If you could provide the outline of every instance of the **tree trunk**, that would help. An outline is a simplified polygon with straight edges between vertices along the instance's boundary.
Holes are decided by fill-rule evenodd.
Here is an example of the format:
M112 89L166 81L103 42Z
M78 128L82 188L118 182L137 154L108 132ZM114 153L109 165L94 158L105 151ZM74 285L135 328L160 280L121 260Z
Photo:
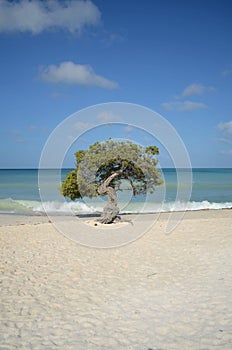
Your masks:
M116 220L121 218L117 215L119 214L119 209L117 205L117 198L116 193L114 188L110 186L110 182L116 177L120 174L116 172L111 175L100 185L98 189L98 193L101 195L107 194L108 196L108 200L107 204L104 208L100 218L98 221L104 224L109 224Z

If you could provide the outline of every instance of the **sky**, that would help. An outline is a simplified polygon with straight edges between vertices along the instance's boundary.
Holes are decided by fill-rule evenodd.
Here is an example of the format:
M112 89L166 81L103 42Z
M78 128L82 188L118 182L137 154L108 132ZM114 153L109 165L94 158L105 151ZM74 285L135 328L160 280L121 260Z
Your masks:
M175 129L187 150L193 167L232 167L232 2L228 0L142 0L95 0L91 1L77 0L0 0L0 114L1 118L0 139L0 168L38 168L42 151L50 134L71 115L86 108L103 103L120 102L141 105L154 111L163 117ZM95 141L102 141L109 137L118 137L131 140L145 145L154 140L149 140L150 123L144 119L144 131L124 125L115 127L109 126L92 129L90 120L80 121L90 126L90 130L67 151L64 165L71 168L74 164L74 147L86 148ZM172 166L165 153L165 147L160 146L160 161L163 167ZM70 137L71 133L62 137Z

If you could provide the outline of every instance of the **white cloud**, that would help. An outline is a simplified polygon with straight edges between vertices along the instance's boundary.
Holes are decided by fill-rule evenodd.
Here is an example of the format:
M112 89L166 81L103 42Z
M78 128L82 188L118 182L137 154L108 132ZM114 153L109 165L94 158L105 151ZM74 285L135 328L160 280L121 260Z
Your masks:
M224 131L230 134L232 134L232 121L228 121L230 122L222 123L218 124L219 131L220 130Z
M78 121L80 122L76 122L74 125L74 130L78 131L79 132L83 132L93 128L94 127L91 123L85 122L84 122Z
M30 125L29 128L29 130L37 130L38 128L38 126L36 125Z
M67 140L73 143L76 139L76 137L72 135L68 135L67 139L69 139Z
M16 144L17 143L22 143L26 142L25 139L21 138L18 138L14 140Z
M21 135L21 131L20 130L12 129L13 130L9 130L8 132L10 135L17 136Z
M188 111L192 111L200 109L206 109L208 108L207 105L201 102L183 101L184 102L179 101L175 101L173 102L167 102L162 104L162 107L170 111L178 111L183 112Z
M41 127L37 125L32 124L32 126L31 124L28 128L28 130L34 132L32 131L37 132L42 132L46 131L46 128L45 127Z
M129 133L133 131L134 129L134 127L130 125L129 125L125 127L124 130L126 133Z
M7 0L0 0L0 32L12 32L16 31L23 32L30 32L34 34L39 34L45 30L54 29L59 29L66 30L72 33L76 33L80 34L82 29L86 26L91 25L98 25L100 22L101 14L98 8L89 0L86 1L82 0L66 0L62 1L56 0L46 0L42 1L38 0L21 0L14 2Z
M232 149L228 150L223 150L220 152L221 154L226 155L232 156Z
M221 143L232 144L232 141L228 139L224 138L217 138L216 140Z
M232 67L228 69L223 71L222 74L224 77L225 77L232 74Z
M204 93L205 89L205 87L203 85L199 84L192 84L188 86L183 90L182 95L184 97L190 96L193 95L200 95Z
M218 124L217 127L219 130L227 134L232 135L232 119L231 121L223 123L223 122ZM221 137L223 138L218 138L217 141L218 141L225 144L230 145L232 144L232 140L227 138L225 138ZM232 154L232 149L223 150L219 152L222 153L220 154L231 156Z
M95 73L91 66L85 65L76 64L70 61L65 61L67 62L63 62L58 66L54 65L50 65L47 67L40 67L40 78L45 81L53 83L57 83L74 84L88 86L98 86L104 88L112 89L118 87L117 83L109 80Z
M194 95L202 95L207 92L214 92L215 88L211 86L208 87L201 84L198 84L194 83L190 85L189 85L184 89L180 95L177 95L173 97L178 100L183 99L182 101L173 101L167 102L162 104L162 107L166 109L171 111L174 110L182 112L189 111L193 111L199 109L207 109L208 107L205 103L201 102L196 102L188 100L186 100L186 98Z
M214 92L215 90L215 88L211 86L209 87L207 87L201 84L190 84L192 85L188 85L183 91L180 96L175 96L175 98L180 99L178 98L183 98L188 97L194 95L201 95L207 92Z
M102 112L98 114L97 119L101 122L106 123L117 122L121 122L122 120L122 118L121 117L116 115L113 112L109 111L105 111L107 112Z
M113 113L111 112L102 112L98 114L97 119L101 122L105 123L106 122L112 122L114 119Z
M62 96L62 94L58 92L55 92L51 94L50 97L54 99L60 99Z

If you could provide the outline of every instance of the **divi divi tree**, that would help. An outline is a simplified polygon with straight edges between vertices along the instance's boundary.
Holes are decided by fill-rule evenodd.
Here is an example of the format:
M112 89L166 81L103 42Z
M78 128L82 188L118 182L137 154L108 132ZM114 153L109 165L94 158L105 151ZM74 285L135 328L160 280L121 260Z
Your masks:
M72 200L85 197L92 198L98 196L108 195L108 200L99 220L101 223L108 224L120 219L119 214L119 209L117 205L117 192L120 188L121 182L126 180L130 183L134 196L141 194L153 193L158 185L162 184L163 182L157 169L157 165L158 161L155 156L159 154L159 149L155 146L144 147L129 141L114 141L110 139L103 142L97 142L90 146L88 150L80 150L75 153L76 159L76 169L67 174L65 179L62 184L61 191L64 197L68 197Z

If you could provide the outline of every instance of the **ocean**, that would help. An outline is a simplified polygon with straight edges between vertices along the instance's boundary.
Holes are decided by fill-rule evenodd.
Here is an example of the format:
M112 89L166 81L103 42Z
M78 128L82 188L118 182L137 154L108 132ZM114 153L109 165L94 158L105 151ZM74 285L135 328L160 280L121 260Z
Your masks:
M164 180L164 184L158 187L154 194L146 196L142 195L134 197L129 187L124 184L124 190L118 192L118 200L121 213L156 212L162 212L186 210L215 209L232 208L232 169L205 169L192 169L192 189L188 201L185 196L181 197L181 192L176 200L178 187L177 184L177 174L175 169L162 169L162 176ZM91 200L86 198L73 202L61 196L59 192L60 182L59 171L54 169L46 170L40 170L40 189L38 183L38 169L0 169L0 213L24 214L29 215L42 215L47 214L51 215L90 214L96 213L101 211L105 204L106 198L96 198ZM62 169L61 174L61 181L70 170L70 169ZM184 169L179 170L182 175L186 174L190 171ZM42 201L41 198L41 183L43 188Z

